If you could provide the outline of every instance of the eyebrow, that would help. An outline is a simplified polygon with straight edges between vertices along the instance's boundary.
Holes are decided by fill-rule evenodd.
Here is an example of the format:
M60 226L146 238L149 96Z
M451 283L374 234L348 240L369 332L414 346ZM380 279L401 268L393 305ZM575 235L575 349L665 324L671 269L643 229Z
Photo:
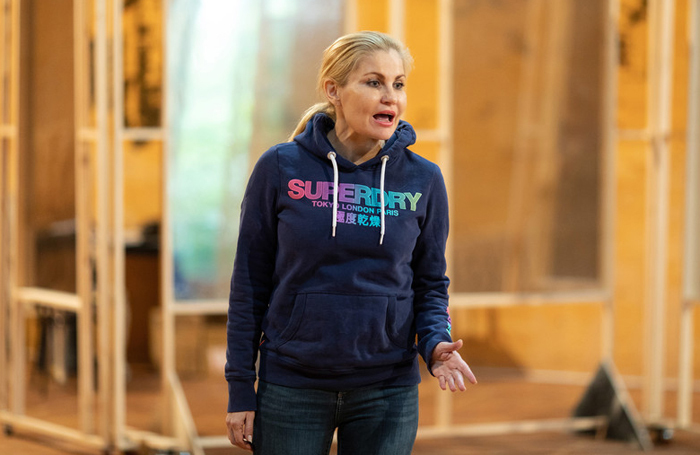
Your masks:
M365 73L364 76L376 75L377 76L383 79L386 77L381 73L375 72L372 71L372 72ZM397 75L395 79L404 78L406 77L405 74Z

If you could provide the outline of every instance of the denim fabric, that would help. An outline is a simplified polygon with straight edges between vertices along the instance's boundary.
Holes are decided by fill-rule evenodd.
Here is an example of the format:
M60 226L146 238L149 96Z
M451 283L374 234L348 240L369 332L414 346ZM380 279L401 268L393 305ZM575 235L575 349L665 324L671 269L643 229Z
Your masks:
M255 418L253 439L256 455L325 455L329 453L335 429L338 428L338 455L410 455L416 435L418 423L418 387L413 386L370 388L338 392L284 387L260 381L258 388L258 410Z

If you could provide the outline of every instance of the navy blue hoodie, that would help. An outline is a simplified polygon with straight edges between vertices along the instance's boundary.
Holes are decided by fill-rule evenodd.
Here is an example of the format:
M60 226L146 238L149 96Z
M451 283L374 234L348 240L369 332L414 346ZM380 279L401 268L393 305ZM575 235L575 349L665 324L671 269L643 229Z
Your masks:
M316 114L294 141L277 145L263 154L254 168L243 199L238 243L231 284L227 330L228 347L225 374L229 387L228 412L256 410L255 390L256 360L260 352L258 377L267 382L290 387L340 391L371 386L414 385L420 382L417 353L430 365L430 355L438 342L451 341L445 254L448 231L448 206L445 186L439 167L407 149L416 140L414 129L403 120L375 158L358 165L336 155L338 188L334 188L334 166L327 153L334 150L326 136L333 127L333 120L324 114ZM384 220L380 213L382 184L384 188ZM383 156L388 156L382 181Z

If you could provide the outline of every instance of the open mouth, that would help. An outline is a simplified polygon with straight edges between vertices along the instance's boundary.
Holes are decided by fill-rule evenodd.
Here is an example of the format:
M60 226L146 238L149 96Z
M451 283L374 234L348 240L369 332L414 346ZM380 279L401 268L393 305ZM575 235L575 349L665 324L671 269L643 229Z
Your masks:
M392 112L381 112L379 113L374 115L373 117L377 120L383 123L392 123L396 115Z

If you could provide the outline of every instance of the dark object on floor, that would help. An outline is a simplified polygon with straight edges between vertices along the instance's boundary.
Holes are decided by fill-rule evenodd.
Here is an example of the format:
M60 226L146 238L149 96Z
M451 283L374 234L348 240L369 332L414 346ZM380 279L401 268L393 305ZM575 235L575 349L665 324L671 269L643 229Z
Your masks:
M641 450L646 451L653 449L653 443L647 430L641 421L632 402L629 398L623 383L612 366L604 361L599 368L596 374L573 413L574 417L594 417L603 416L608 418L607 425L602 429L605 438L633 442L637 442Z

